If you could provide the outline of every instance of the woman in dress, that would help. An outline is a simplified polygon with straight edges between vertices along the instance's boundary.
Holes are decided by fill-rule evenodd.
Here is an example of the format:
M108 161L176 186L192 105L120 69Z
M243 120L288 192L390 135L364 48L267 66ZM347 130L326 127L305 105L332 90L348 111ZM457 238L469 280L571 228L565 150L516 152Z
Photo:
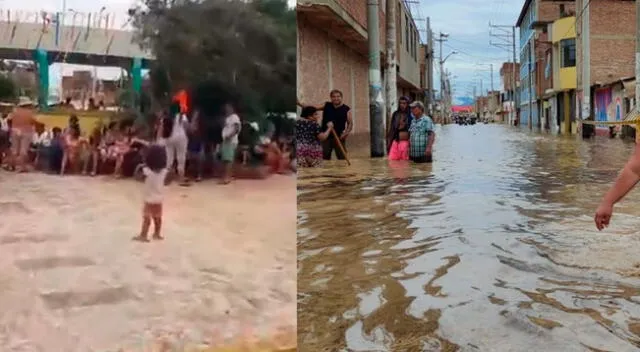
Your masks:
M318 109L312 106L307 106L302 109L301 117L296 122L296 158L299 167L317 167L322 164L323 152L321 142L327 139L333 129L333 123L329 121L326 131L322 132L320 130Z

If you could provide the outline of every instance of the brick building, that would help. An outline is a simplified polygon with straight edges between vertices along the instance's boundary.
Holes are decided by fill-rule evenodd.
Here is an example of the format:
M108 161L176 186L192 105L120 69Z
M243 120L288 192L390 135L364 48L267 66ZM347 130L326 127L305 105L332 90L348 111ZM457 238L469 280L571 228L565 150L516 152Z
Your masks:
M328 100L330 91L337 88L343 92L344 102L351 107L354 120L354 135L367 136L368 141L369 123L368 58L368 37L366 15L367 6L365 1L341 0L297 0L298 43L297 68L298 85L297 89L299 99L305 104L318 104ZM398 76L397 80L398 94L419 97L421 84L419 60L420 52L420 39L416 24L403 1L397 0L387 0L397 2L396 18L397 46L396 51ZM385 11L386 1L381 1L379 14L380 28L381 67L384 81L385 39Z
M63 76L61 81L62 99L69 97L80 106L84 106L90 97L94 97L96 102L103 101L106 107L116 105L117 97L119 90L119 81L115 80L98 80L96 83L96 91L92 95L93 85L93 76L91 71L74 71L71 76Z
M501 83L501 112L503 116L503 120L511 125L513 124L516 117L515 100L516 89L514 87L514 82L516 88L519 80L520 63L506 62L502 64L502 65L499 71Z
M548 25L568 11L575 11L575 1L540 0L526 0L516 23L520 33L520 60L521 64L520 71L521 82L520 87L520 125L538 129L542 127L542 118L544 111L544 92L552 86L552 78L549 74L547 68L551 60L549 53L551 49L548 32Z
M635 90L632 83L624 85L634 91L627 90L626 97L617 103L618 106L611 109L607 106L615 102L611 89L607 87L635 76L635 53L636 19L635 1L623 0L592 0L589 5L588 16L579 16L576 26L577 66L577 115L582 118L588 118L582 115L583 91L582 69L585 64L589 65L591 94L590 105L590 118L597 120L612 120L610 111L616 111L622 105L627 106L622 110L629 110L629 106L633 104ZM590 62L586 64L582 58L582 20L589 21ZM584 0L576 0L576 8L582 8Z

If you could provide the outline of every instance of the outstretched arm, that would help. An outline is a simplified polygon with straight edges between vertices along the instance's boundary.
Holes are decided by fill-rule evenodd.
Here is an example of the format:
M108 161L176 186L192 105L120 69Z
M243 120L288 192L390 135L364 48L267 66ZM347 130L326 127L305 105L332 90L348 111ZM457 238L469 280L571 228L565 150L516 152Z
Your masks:
M620 201L640 180L640 144L636 144L634 153L625 165L622 171L616 179L613 185L605 195L602 201L612 205Z
M597 209L594 218L597 229L601 230L608 226L613 212L613 206L623 198L640 180L640 144L636 144L634 153L627 162L612 186L605 195Z

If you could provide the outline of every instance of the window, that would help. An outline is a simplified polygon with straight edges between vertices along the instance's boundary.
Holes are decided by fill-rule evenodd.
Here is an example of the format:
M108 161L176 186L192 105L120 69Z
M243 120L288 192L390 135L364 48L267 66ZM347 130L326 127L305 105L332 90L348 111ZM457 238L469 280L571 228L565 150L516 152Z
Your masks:
M412 26L412 40L411 45L411 55L414 59L415 57L415 38L415 32Z
M565 39L560 41L561 61L561 67L576 67L576 48L575 39Z
M409 33L409 20L407 15L405 13L405 30L406 48L408 52L410 44Z
M401 14L401 3L398 3L397 15L398 23L397 22L399 32L400 34L400 45L402 46L403 37L402 32L402 17L398 15Z
M420 42L420 33L418 33L418 29L416 27L416 32L415 30L414 34L416 37L416 42L413 46L413 58L417 60L418 58L418 45Z

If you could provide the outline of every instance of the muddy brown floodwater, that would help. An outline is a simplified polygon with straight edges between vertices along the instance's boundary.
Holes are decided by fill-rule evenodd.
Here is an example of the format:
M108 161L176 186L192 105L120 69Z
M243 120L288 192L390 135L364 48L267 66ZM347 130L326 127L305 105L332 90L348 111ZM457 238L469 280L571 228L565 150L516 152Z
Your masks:
M336 160L317 170L300 170L298 177L298 344L300 351L640 351L640 192L634 192L616 208L612 226L599 234L591 219L598 202L632 151L633 144L603 138L589 141L568 137L534 134L499 125L451 126L438 127L434 164L422 166L367 159L366 150L353 153L352 167Z
M296 327L295 177L276 176L260 181L238 181L224 187L210 180L187 188L172 184L167 190L163 223L165 241L148 243L130 241L139 229L141 217L141 184L134 181L70 176L63 177L38 174L17 174L0 171L0 352L177 351L196 351L188 347L230 343L242 336L268 340ZM174 349L152 349L160 340L168 342Z

